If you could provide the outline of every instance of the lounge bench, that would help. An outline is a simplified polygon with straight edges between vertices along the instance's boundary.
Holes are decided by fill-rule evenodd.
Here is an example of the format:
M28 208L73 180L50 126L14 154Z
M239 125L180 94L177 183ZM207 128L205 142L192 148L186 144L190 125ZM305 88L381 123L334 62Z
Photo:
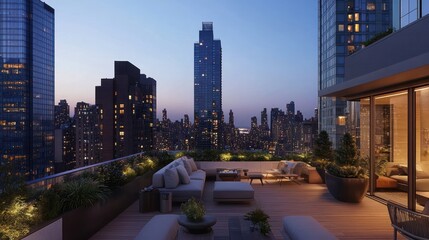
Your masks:
M165 240L176 239L178 234L179 227L178 220L178 215L172 214L167 214L163 215L156 215L149 220L135 238L135 240Z
M286 239L297 240L333 240L338 239L325 228L316 220L310 216L287 216L283 218L283 227L285 231L286 235Z

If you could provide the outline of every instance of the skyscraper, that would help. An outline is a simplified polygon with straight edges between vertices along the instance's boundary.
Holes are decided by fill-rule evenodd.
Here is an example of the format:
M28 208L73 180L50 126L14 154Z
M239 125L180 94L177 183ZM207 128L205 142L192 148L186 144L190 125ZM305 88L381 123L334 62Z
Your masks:
M392 25L392 0L319 0L319 70L318 87L319 93L325 89L335 85L340 84L344 81L344 64L346 56L355 52L368 40L378 33L387 31ZM320 97L319 100L319 130L326 130L334 146L338 145L339 141L346 131L346 121L354 121L354 119L347 119L347 104L353 104L342 99L330 97Z
M56 105L54 107L55 129L59 129L63 123L64 124L69 123L71 119L70 118L70 108L66 100L64 99L63 99Z
M196 132L196 149L217 149L221 148L222 130L222 56L221 41L213 39L213 24L210 22L202 22L202 30L199 31L199 42L194 44L194 121Z
M137 153L143 151L144 141L144 114L145 100L142 80L140 73L140 69L127 61L115 61L114 67L115 69L115 75L113 79L101 79L101 86L96 86L96 104L99 109L101 117L100 122L102 149L102 160L108 160Z
M12 163L14 172L25 175L27 179L32 179L42 177L51 172L54 158L54 9L40 0L22 0L10 1L0 0L0 7L1 16L0 21L0 159L1 163Z
M140 80L142 85L143 103L143 150L145 151L154 150L154 131L156 119L156 82L153 78L147 77L143 74L141 74L141 78Z
M75 161L76 167L81 167L93 164L100 162L101 155L100 126L99 111L96 105L91 105L87 103L83 102L77 102L75 109L75 130L76 134L75 137L76 147L75 145L76 152L76 156Z

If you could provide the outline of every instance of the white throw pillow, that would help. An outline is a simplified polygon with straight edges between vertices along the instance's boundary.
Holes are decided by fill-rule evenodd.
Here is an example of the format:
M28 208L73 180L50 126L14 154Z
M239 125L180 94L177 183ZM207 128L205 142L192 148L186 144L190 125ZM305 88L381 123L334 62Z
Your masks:
M190 178L184 166L182 165L180 165L176 167L177 172L179 177L180 183L185 184L189 184L190 182Z
M164 178L165 188L176 188L179 184L179 176L176 168L169 168L164 171Z

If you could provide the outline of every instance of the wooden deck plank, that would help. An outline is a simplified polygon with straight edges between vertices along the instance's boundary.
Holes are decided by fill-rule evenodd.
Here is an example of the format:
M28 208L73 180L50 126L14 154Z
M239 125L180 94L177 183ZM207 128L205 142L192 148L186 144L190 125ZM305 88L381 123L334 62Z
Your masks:
M216 203L212 199L213 182L206 182L205 190L203 198L207 213L217 216L217 222L213 229L214 239L228 239L228 218L232 216L241 216L259 206L269 215L273 233L276 239L284 239L282 223L282 217L289 215L311 215L336 236L340 239L393 239L393 233L386 206L383 204L365 197L362 202L357 204L339 202L330 195L323 184L308 184L304 183L300 185L292 182L285 182L281 185L273 181L269 181L263 185L254 181L252 185L255 190L255 200L250 203ZM138 210L138 200L92 237L92 240L110 239L121 240L133 239L144 225L153 216L161 213L155 212L141 214ZM173 213L180 214L180 205L173 205ZM201 237L196 236L192 239L201 239Z

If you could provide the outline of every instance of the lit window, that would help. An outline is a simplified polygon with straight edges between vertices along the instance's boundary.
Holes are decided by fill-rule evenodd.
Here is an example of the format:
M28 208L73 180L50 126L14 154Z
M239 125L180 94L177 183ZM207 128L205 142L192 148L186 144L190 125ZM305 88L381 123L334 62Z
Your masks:
M132 100L132 96L130 94L129 96L129 100Z
M360 16L359 13L355 13L355 19L353 20L358 21L360 20Z
M347 16L348 22L352 22L353 20L353 15L352 14L348 14L348 18Z
M353 25L348 25L348 26L347 29L348 27L348 32L353 32Z
M360 25L359 24L355 24L355 28L354 31L356 32L360 32Z
M124 108L124 104L120 104L120 108Z
M122 131L120 131L119 134L120 136L124 136L126 134Z
M124 114L124 110L122 109L118 112L122 115Z
M338 116L338 125L343 126L345 126L346 122L346 117L344 116Z
M376 4L372 2L368 2L367 5L367 10L372 11L376 9L375 5Z
M339 24L338 26L338 30L339 32L343 32L344 30L344 25L343 24Z

